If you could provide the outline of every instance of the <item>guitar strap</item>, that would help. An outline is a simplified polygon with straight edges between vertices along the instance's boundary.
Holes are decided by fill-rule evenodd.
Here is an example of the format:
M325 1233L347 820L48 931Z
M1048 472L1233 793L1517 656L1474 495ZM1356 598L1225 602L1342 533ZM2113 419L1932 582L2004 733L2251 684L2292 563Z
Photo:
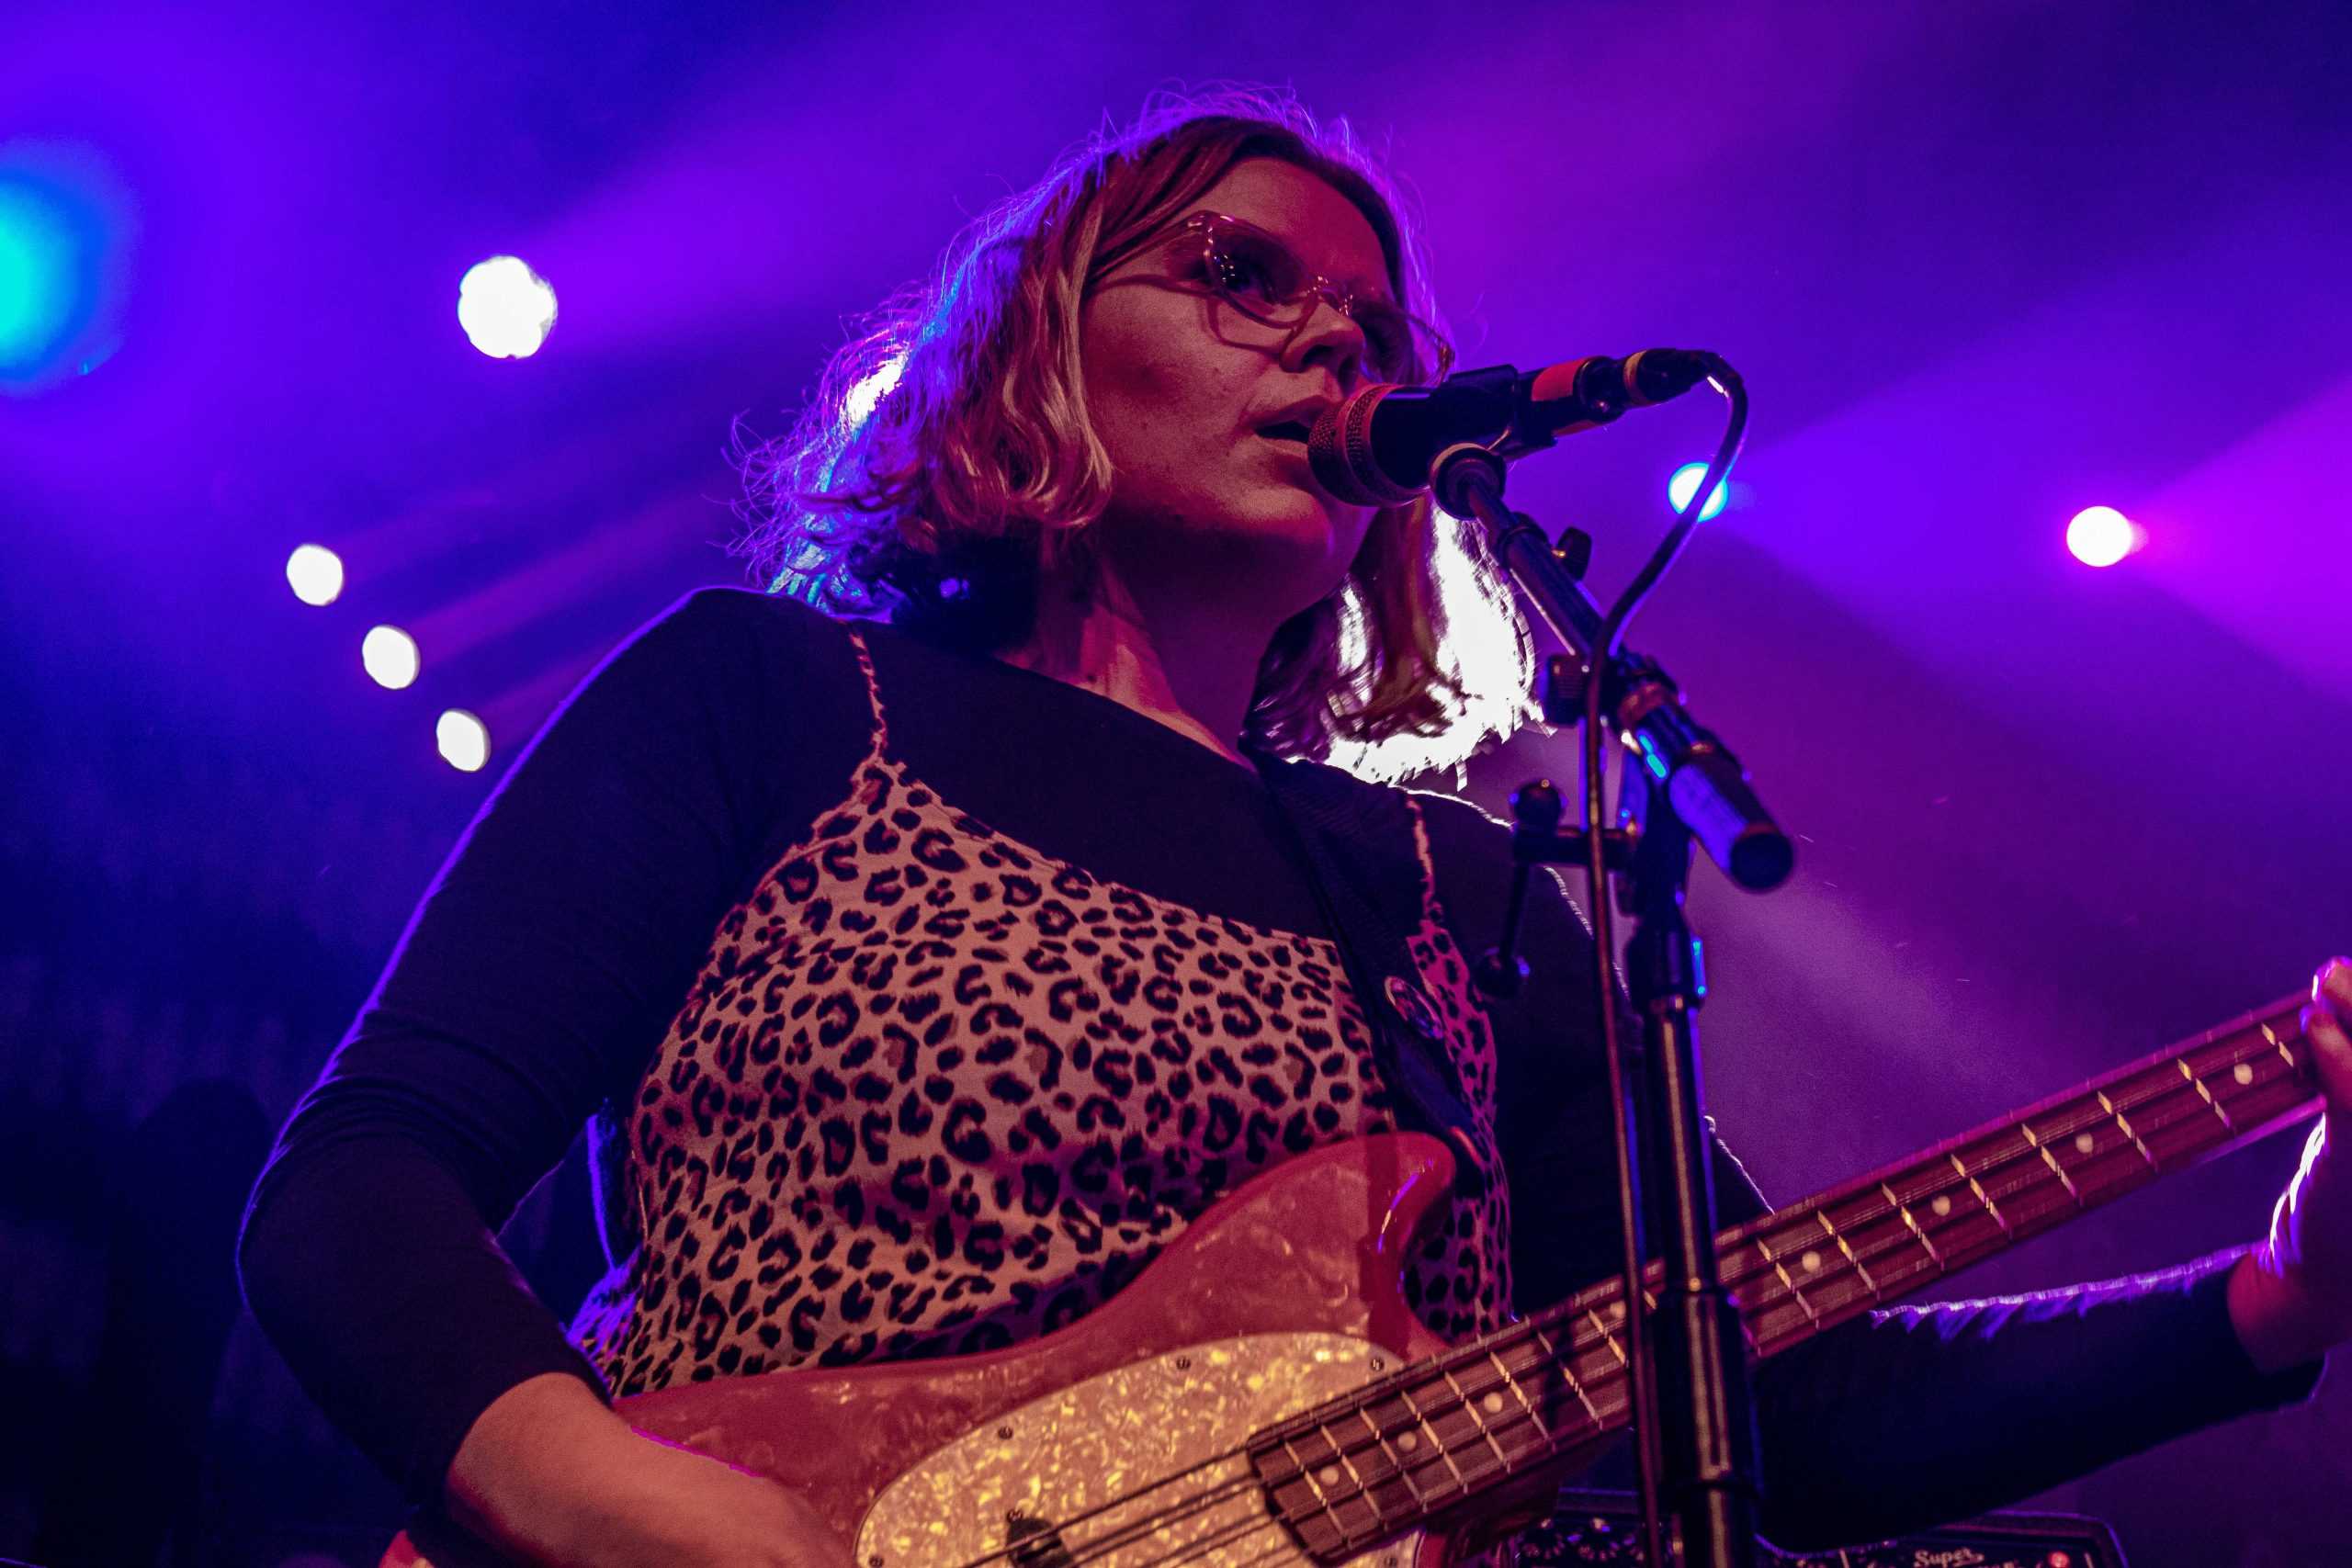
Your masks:
M1308 867L1309 879L1374 1038L1374 1064L1396 1097L1405 1124L1446 1139L1456 1156L1458 1190L1476 1193L1489 1178L1440 1018L1425 993L1401 923L1381 899L1399 888L1418 890L1421 872L1411 852L1414 839L1402 800L1389 792L1375 792L1339 769L1285 761L1244 744L1243 750L1256 767Z

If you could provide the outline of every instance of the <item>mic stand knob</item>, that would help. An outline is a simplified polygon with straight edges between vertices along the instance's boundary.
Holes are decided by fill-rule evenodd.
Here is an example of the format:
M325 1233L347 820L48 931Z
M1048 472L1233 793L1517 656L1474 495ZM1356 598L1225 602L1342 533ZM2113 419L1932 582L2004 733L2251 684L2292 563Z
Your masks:
M1587 683L1595 677L1591 666L1578 653L1554 654L1547 659L1540 704L1546 721L1555 726L1574 727L1582 724ZM1607 694L1603 694L1603 710L1608 711Z
M1559 789L1549 778L1538 778L1515 790L1510 797L1513 818L1514 866L1501 941L1473 962L1473 979L1486 995L1499 999L1516 996L1532 972L1528 961L1516 951L1524 911L1527 883L1536 863L1580 864L1587 861L1587 836L1582 829L1559 829L1565 805ZM1613 874L1633 869L1639 834L1630 827L1601 829L1605 863Z
M1581 582L1589 569L1593 540L1589 534L1573 525L1565 526L1553 547L1553 553L1569 577ZM1524 513L1513 513L1514 517L1526 525L1535 526L1534 522Z

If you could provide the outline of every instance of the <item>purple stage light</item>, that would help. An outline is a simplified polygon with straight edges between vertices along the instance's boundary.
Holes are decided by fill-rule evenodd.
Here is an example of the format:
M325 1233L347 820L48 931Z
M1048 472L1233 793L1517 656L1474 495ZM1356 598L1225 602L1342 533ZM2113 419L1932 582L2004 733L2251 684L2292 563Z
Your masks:
M2143 531L2113 507L2099 505L2080 510L2068 524L2065 539L2070 552L2082 563L2098 569L2112 566L2141 548L2146 540Z
M558 313L555 295L550 286L517 256L501 255L479 263L466 273L460 284L458 319L471 344L484 355L495 357L526 357L538 351Z

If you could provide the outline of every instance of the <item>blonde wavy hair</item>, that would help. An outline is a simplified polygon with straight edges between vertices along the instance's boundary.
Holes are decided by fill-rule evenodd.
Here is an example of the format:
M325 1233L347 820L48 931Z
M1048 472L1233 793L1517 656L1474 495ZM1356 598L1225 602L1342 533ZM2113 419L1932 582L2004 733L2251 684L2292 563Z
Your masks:
M842 619L879 619L940 644L985 654L1014 647L1033 635L1040 582L1067 571L1082 595L1094 580L1088 532L1111 498L1113 468L1088 419L1080 354L1080 311L1091 283L1166 231L1238 163L1261 156L1289 161L1325 180L1363 212L1380 243L1394 296L1423 321L1439 321L1416 228L1400 191L1342 119L1322 124L1286 93L1224 86L1205 93L1156 95L1133 124L1101 130L1065 153L1039 182L978 218L950 244L929 280L903 290L859 323L831 360L787 437L739 446L748 530L732 546L755 581ZM1340 587L1280 626L1262 655L1241 739L1276 755L1329 761L1365 776L1395 778L1465 761L1486 739L1532 717L1530 638L1479 529L1434 511L1427 499L1377 512Z

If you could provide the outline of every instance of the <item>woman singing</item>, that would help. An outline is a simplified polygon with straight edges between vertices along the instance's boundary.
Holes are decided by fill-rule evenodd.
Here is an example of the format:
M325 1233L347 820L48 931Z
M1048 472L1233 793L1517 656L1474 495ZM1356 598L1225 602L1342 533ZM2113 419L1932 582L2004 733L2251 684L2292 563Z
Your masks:
M537 1563L845 1568L849 1543L793 1490L635 1431L610 1401L699 1380L974 1354L1050 1333L1101 1307L1221 1195L1309 1149L1406 1125L1405 1098L1374 1043L1369 1010L1394 1006L1449 1064L1465 1181L1407 1274L1412 1310L1450 1339L1496 1326L1617 1267L1611 1113L1595 1040L1557 1037L1590 980L1580 918L1554 879L1535 878L1527 945L1544 964L1511 1002L1478 995L1462 955L1499 927L1510 836L1468 804L1342 773L1326 760L1399 737L1481 741L1437 589L1441 562L1462 568L1499 625L1516 630L1491 558L1424 502L1374 511L1334 502L1308 470L1306 427L1359 383L1431 379L1448 365L1412 229L1389 181L1349 138L1284 100L1238 93L1159 105L1134 128L1093 140L967 231L933 276L843 347L793 438L752 454L759 592L693 592L619 649L548 723L465 834L256 1187L240 1250L249 1303L313 1398L420 1506ZM2196 1427L2305 1397L2327 1347L2352 1334L2352 1206L2340 1131L2352 1109L2352 964L2336 964L2308 1016L2338 1134L2314 1149L2263 1246L2141 1280L2007 1302L1874 1314L1763 1364L1757 1377L1770 1536L1789 1546L1875 1537L2008 1502ZM567 1326L519 1282L493 1232L590 1122L610 1273ZM1268 778L1321 776L1349 802L1337 829L1408 932L1409 971L1361 996ZM1727 1157L1718 1180L1727 1224L1763 1208ZM1524 691L1526 645L1488 692Z

